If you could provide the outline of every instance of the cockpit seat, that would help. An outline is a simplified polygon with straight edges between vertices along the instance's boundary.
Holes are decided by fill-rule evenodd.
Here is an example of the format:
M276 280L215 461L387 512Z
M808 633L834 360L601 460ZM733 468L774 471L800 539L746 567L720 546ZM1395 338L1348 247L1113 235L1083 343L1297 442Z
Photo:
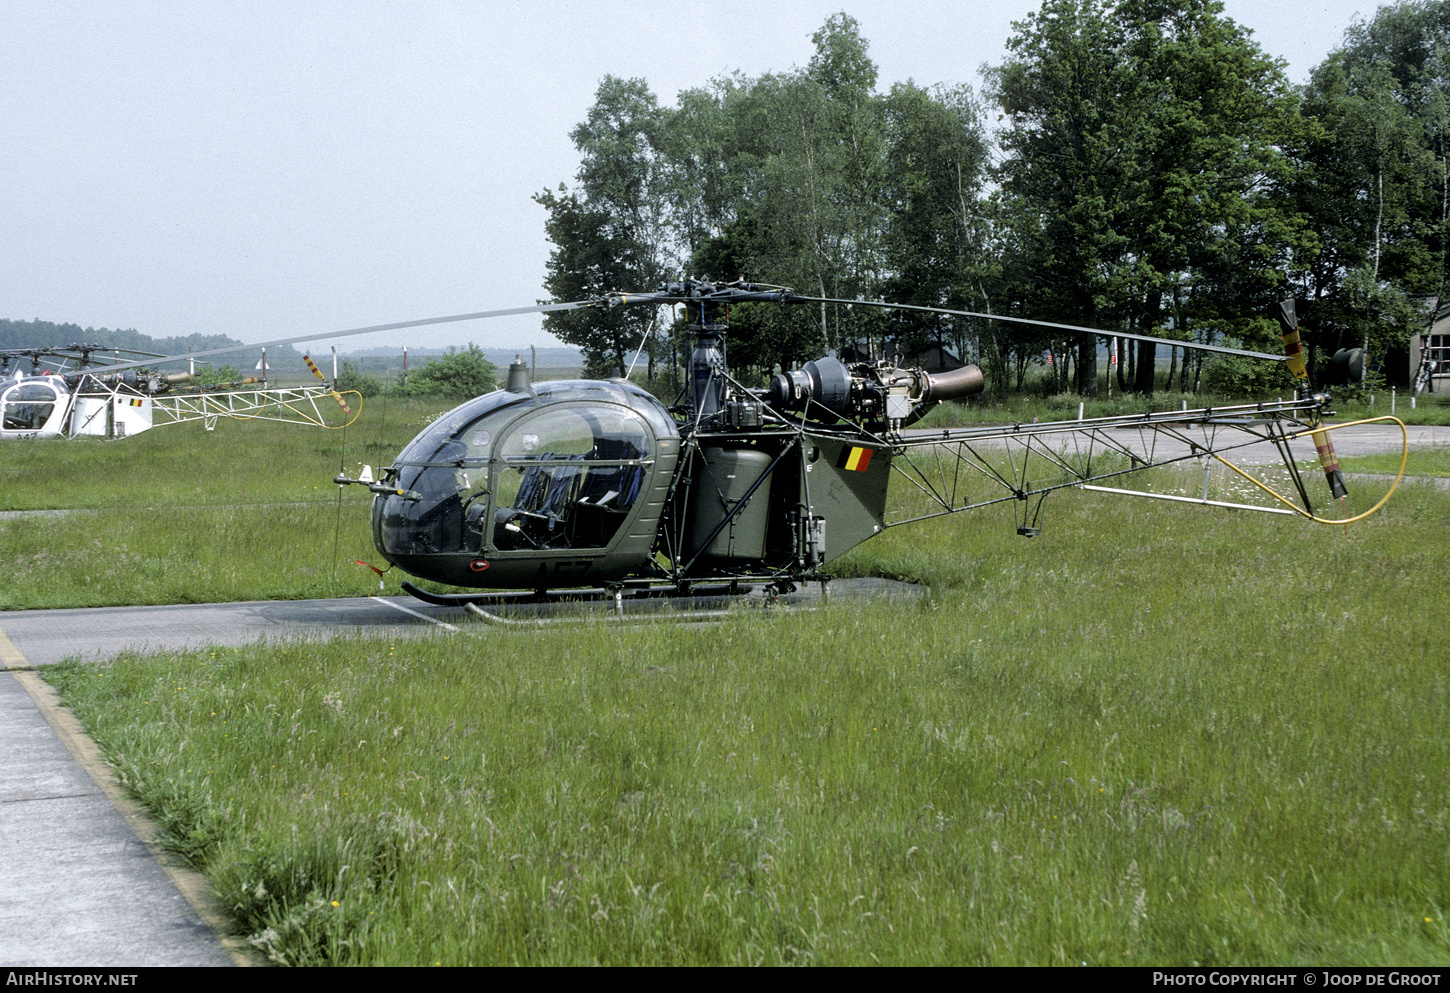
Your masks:
M589 455L539 454L539 461L576 461L580 464L532 465L523 475L512 506L497 509L494 516L494 546L500 550L559 548L601 548L609 544L638 497L646 472L646 466L595 463L639 458L641 450L632 443L603 438Z
M563 525L586 466L580 465L531 466L524 474L512 506L498 509L495 514L495 546L501 550L528 548L569 547ZM582 458L578 456L556 456L551 453L543 453L538 457L542 462Z

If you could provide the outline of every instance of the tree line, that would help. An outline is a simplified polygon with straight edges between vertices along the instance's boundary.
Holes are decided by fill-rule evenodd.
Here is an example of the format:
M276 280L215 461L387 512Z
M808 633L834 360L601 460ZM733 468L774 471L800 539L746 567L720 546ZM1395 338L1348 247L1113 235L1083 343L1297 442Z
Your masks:
M427 358L403 382L385 383L382 377L363 368L363 362L343 360L336 383L337 389L357 391L369 398L390 390L391 394L457 401L493 391L498 385L497 370L475 343L462 348L451 347L441 356ZM81 345L100 345L96 360L102 364L113 358L105 349L133 350L151 354L173 356L243 345L224 335L196 335L155 338L132 329L84 328L74 324L58 324L37 319L28 322L0 319L0 351ZM305 376L301 352L291 345L272 347L268 365L274 376L280 369ZM233 382L243 376L235 365L206 363L199 366L195 383ZM43 359L37 363L15 360L10 366L26 374L62 368L55 359ZM136 357L122 352L123 362ZM180 365L180 359L163 365Z
M0 350L55 347L62 348L72 345L96 345L102 348L123 349L167 355L183 355L190 351L201 351L242 344L226 335L196 335L155 338L132 329L84 328L72 323L59 324L38 319L29 321L0 319Z
M604 78L586 118L570 135L581 157L575 181L538 194L552 245L545 286L555 300L576 300L611 291L649 289L680 274L787 285L812 296L877 299L1277 350L1272 304L1296 296L1313 366L1349 344L1381 357L1403 351L1444 289L1450 205L1450 0L1400 2L1355 25L1301 87L1213 0L1049 0L1015 26L1002 64L984 67L982 87L894 83L883 89L856 20L837 13L814 36L810 63L788 72L719 77L663 106L642 79ZM834 347L894 344L907 355L936 341L981 363L997 393L1018 389L1049 353L1055 388L1093 395L1103 384L1099 344L984 321L839 306L735 308L729 342L733 368L793 367ZM681 328L653 312L620 308L549 314L545 327L582 351L595 374L621 370L641 345L650 374L689 355ZM1173 348L1166 383L1182 391L1269 388L1280 371ZM1162 385L1158 348L1120 343L1114 388L1149 393Z

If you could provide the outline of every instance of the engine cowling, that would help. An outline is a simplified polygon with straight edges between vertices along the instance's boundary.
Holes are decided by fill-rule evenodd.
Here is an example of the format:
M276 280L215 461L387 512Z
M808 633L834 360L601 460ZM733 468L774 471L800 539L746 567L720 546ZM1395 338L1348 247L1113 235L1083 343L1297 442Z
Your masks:
M781 373L773 377L765 399L776 409L800 412L808 419L830 420L836 417L847 417L861 422L884 421L891 428L898 428L914 422L941 401L963 398L981 392L986 384L978 366L970 365L946 372L933 373L917 368L905 369L882 363L860 363L848 366L832 356L806 363L800 370Z

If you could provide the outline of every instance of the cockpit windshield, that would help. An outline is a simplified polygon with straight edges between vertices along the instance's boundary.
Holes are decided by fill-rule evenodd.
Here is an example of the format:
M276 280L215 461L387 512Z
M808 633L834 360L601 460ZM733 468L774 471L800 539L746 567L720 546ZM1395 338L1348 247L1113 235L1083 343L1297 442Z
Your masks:
M513 424L499 445L494 464L491 501L493 526L492 544L497 551L598 548L607 545L636 501L648 472L650 433L639 413L611 403L572 403L546 407Z
M445 465L454 466L484 464L490 459L493 440L499 426L536 402L532 396L516 392L497 391L465 403L441 415L400 454L395 464L401 466Z
M379 539L385 554L431 554L457 552L481 555L523 551L602 549L608 546L648 485L656 437L673 438L676 428L662 404L650 394L626 383L561 381L542 383L531 393L501 391L470 401L441 416L397 458L394 484L406 493L382 498L378 507Z
M9 380L0 385L4 389L0 396L0 425L4 430L23 431L38 431L45 427L53 413L58 399L58 393L54 387L44 382Z
M644 417L658 436L667 437L674 434L675 428L664 408L655 397L630 383L605 381L551 381L538 384L532 393L497 391L467 402L441 415L402 452L395 462L395 466L474 466L486 464L493 456L500 430L517 415L532 407L568 401L595 400L630 408ZM610 438L616 429L592 425L579 432L580 438ZM648 445L635 442L636 454L621 453L607 457L630 459L641 458ZM518 436L513 442L521 447L525 440Z

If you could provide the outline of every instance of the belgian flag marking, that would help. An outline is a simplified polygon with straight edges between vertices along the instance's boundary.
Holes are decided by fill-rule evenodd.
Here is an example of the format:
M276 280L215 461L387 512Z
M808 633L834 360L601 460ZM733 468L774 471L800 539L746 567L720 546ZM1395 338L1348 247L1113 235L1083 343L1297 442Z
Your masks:
M836 464L837 468L861 472L866 471L874 451L869 448L846 446L843 450Z
M133 398L129 400L129 405L133 407L142 407L144 404L144 398Z

